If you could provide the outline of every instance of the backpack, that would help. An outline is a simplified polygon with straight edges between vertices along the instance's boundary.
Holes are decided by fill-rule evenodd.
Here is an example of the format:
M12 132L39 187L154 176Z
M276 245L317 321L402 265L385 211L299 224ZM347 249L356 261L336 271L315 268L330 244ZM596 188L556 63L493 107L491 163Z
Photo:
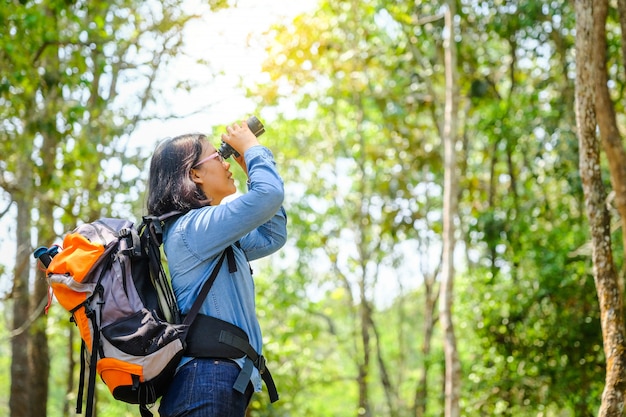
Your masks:
M78 327L81 338L81 368L76 411L81 414L87 363L88 369L86 416L91 417L94 403L96 373L100 376L114 397L125 402L139 405L142 416L152 416L148 407L164 394L184 353L185 340L190 320L183 324L167 275L161 262L162 225L164 221L182 213L172 212L159 217L146 216L137 229L130 220L106 218L81 225L65 236L62 247L38 248L34 254L46 267L48 283L57 300L71 315L71 319Z
M95 378L98 373L115 399L140 406L141 417L153 416L148 407L165 393L183 356L222 358L230 359L246 356L245 363L233 388L244 393L253 367L257 368L267 386L271 402L279 400L276 387L263 355L258 354L251 345L245 332L235 325L199 313L202 304L209 292L226 258L230 273L237 271L232 246L225 249L187 314L183 317L179 310L166 272L161 261L162 226L165 221L183 214L176 211L159 216L145 216L137 229L130 220L105 218L79 226L64 237L62 249L57 246L38 248L33 255L45 265L50 288L59 302L71 315L71 320L77 325L81 338L81 367L76 412L81 413L87 362L88 370L86 417L92 417L95 392Z

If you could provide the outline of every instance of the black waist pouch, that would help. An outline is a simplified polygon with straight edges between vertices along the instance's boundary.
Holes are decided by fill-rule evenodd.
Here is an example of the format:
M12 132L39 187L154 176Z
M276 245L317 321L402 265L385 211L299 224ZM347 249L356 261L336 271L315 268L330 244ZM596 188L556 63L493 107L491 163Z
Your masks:
M247 353L235 347L220 341L220 335L224 332L248 341L248 336L241 328L225 321L202 314L198 314L191 325L186 340L185 356L201 358L215 358L234 359L242 357Z

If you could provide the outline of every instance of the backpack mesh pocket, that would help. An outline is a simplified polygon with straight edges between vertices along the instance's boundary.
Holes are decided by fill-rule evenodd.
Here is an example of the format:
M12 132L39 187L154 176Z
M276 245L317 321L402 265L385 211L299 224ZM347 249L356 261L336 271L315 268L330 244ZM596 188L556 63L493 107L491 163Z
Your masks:
M168 343L181 337L181 330L185 327L182 325L176 325L156 319L152 313L145 309L139 311L123 319L117 321L103 328L102 333L109 343L117 349L127 354L135 356L146 356L155 352Z

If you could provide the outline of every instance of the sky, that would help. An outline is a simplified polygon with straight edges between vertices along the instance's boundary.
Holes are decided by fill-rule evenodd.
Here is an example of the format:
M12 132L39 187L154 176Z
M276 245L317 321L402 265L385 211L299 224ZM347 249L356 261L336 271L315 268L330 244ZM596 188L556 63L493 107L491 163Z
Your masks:
M222 126L229 123L246 119L254 109L254 104L238 87L239 80L243 77L248 81L261 79L261 64L265 55L263 33L272 23L292 18L298 14L312 11L316 4L316 0L237 0L237 8L232 8L213 13L206 13L203 18L190 24L185 35L187 51L193 58L182 57L176 61L173 73L182 74L192 80L203 84L189 93L171 88L169 97L172 101L175 114L189 114L209 105L206 111L179 119L156 120L139 126L133 134L131 143L141 146L153 146L160 139L188 132L207 132L212 126ZM225 75L215 78L210 68L203 68L192 63L194 58L202 58L209 62L211 66L218 70L224 71ZM196 11L201 9L202 0L188 0L190 9Z

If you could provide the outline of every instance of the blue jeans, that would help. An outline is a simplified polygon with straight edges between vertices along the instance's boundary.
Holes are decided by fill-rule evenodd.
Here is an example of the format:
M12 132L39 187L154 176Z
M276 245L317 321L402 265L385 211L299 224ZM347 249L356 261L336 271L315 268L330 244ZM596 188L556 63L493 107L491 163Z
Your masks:
M162 397L159 409L160 417L243 417L253 392L252 384L249 384L245 394L232 389L240 370L239 366L234 362L222 359L196 358L179 369L167 393Z

